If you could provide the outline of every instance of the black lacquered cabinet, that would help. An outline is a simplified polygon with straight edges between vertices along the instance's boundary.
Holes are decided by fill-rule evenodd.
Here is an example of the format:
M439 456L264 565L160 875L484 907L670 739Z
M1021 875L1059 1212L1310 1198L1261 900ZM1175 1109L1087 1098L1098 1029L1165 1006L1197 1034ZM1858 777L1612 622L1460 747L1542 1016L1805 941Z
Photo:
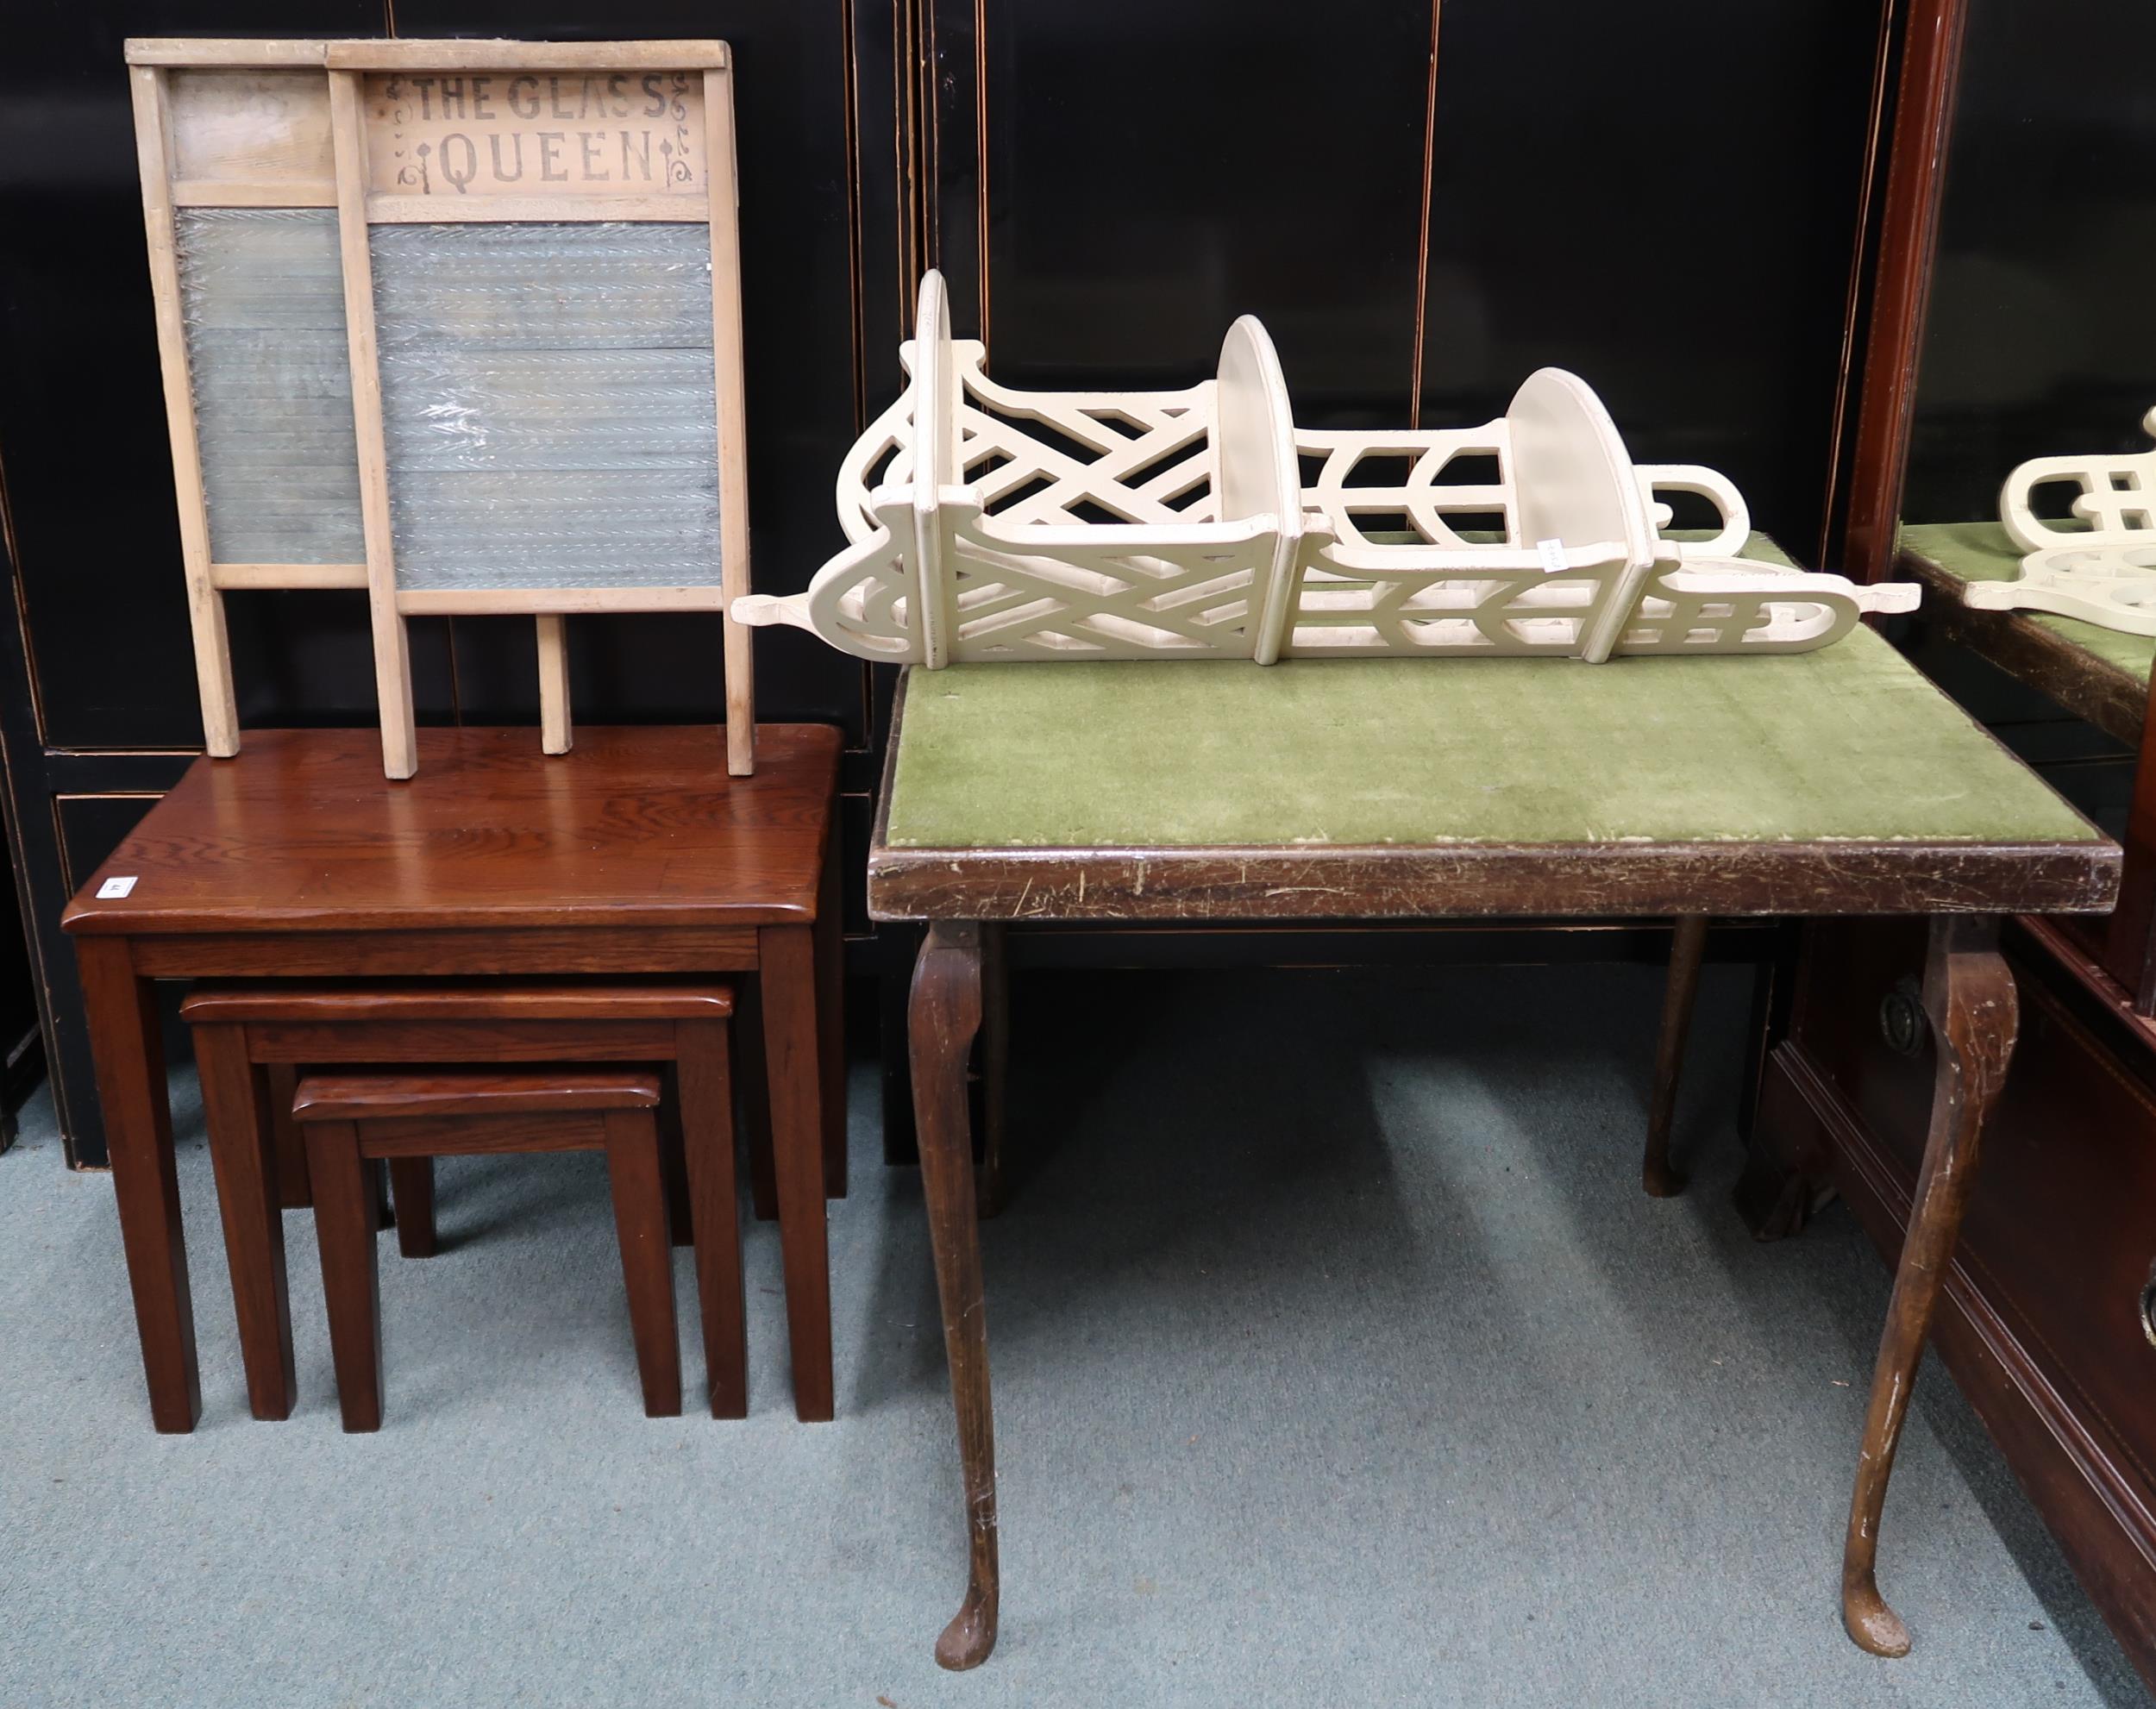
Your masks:
M45 991L56 1090L74 1161L100 1165L104 1156L69 947L55 926L63 901L199 752L202 736L190 648L122 44L128 35L521 35L563 39L724 35L737 54L753 561L761 586L798 588L836 543L830 479L862 410L856 339L860 254L852 34L868 8L639 3L543 10L483 3L388 7L379 0L210 4L22 4L1 21L0 100L37 138L0 166L0 215L19 239L0 247L0 460L5 476L14 604L0 649L0 708L36 959ZM226 598L242 727L373 723L373 681L363 593L254 592ZM581 617L570 623L573 700L580 723L718 720L724 705L717 617ZM411 623L414 695L422 723L536 723L538 686L528 618L432 617ZM874 776L869 684L862 667L796 635L758 638L761 716L839 723L855 753L849 788ZM865 848L866 801L856 795L845 821Z
M1212 373L1228 322L1255 310L1275 333L1300 416L1313 425L1486 421L1537 365L1573 366L1601 391L1640 460L1708 461L1739 481L1762 527L1814 562L1849 336L1852 255L1865 199L1883 0L1661 0L1613 9L1553 0L1340 0L1334 5L1120 0L731 0L508 4L505 0L22 1L0 15L0 102L38 141L0 157L0 219L18 240L0 246L0 438L15 601L0 626L0 717L61 1106L78 1162L103 1161L70 951L53 923L65 898L199 749L122 43L127 35L510 34L530 38L723 37L736 52L754 579L767 592L798 590L839 544L831 481L853 435L898 389L897 351L921 266L949 275L961 333L987 339L990 373L1018 385L1188 383ZM242 726L373 722L362 596L254 593L229 600ZM717 621L623 617L573 623L573 701L580 723L717 717ZM890 678L785 629L756 640L761 714L843 726L856 967L881 965L857 902ZM464 618L415 623L412 668L423 720L536 723L538 692L527 621Z
M1866 0L1581 6L1566 0L1339 0L1319 9L1289 5L933 0L935 225L929 247L950 279L958 331L987 340L990 373L1016 386L1178 385L1210 376L1232 316L1255 311L1274 337L1299 420L1313 426L1472 424L1494 417L1534 367L1570 366L1597 388L1638 460L1704 461L1733 477L1762 526L1802 558L1817 554L1822 480L1829 460L1883 8Z

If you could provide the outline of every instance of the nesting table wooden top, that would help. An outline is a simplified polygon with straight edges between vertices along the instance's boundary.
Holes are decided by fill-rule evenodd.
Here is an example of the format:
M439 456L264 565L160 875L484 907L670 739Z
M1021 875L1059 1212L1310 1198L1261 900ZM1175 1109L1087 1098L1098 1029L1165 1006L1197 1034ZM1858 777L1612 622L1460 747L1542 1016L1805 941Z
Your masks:
M583 728L570 754L545 757L530 729L430 729L420 732L418 774L402 783L383 779L379 741L372 729L249 731L239 760L197 761L101 867L62 917L73 934L376 930L417 927L744 927L813 920L842 737L829 725L759 726L760 767L754 777L729 778L721 727ZM97 888L110 877L135 878L126 897L98 898Z

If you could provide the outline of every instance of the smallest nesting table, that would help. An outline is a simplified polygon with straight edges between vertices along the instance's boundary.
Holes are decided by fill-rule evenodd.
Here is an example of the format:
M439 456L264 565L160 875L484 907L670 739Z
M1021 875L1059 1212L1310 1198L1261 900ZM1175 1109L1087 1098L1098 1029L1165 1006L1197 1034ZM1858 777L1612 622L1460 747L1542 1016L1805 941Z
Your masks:
M683 1405L668 1219L657 1111L661 1094L659 1077L646 1068L563 1068L549 1066L538 1070L365 1070L310 1075L298 1083L291 1108L318 1184L317 1224L327 1313L344 1428L352 1433L379 1430L384 1409L375 1186L367 1164L426 1161L442 1155L592 1149L605 1154L633 1338L648 1417L679 1416ZM732 1186L730 1131L724 1145L696 1143L721 1135L691 1136L689 1166L693 1179L720 1174ZM741 1382L714 1370L713 1385ZM727 1350L737 1362L741 1350L736 1339ZM728 1228L736 1207L727 1193Z
M525 979L734 974L739 995L761 1000L738 1020L739 1057L761 1051L768 1087L797 1415L827 1420L833 1412L824 1194L844 1191L841 966L833 816L841 737L827 725L760 725L755 776L729 777L721 727L584 729L570 754L546 756L530 729L422 730L417 776L385 782L373 729L249 731L237 758L197 761L79 892L61 920L74 936L154 1425L164 1432L191 1430L202 1405L154 980L511 977ZM98 895L115 879L133 880L124 896Z

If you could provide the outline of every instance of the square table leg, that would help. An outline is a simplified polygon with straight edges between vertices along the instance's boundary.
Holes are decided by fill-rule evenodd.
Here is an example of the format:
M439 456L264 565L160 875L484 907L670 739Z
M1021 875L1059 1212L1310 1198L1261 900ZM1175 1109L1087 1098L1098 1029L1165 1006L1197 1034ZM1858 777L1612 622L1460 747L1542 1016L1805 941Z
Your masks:
M342 1424L346 1432L366 1433L380 1429L383 1412L383 1368L379 1286L378 1185L379 1162L363 1157L358 1125L349 1121L304 1124L316 1208L317 1246Z
M759 1222L774 1221L778 1214L768 1089L765 1066L768 1049L762 1015L760 975L754 973L737 975L735 984L737 1092L741 1129L747 1142L754 1215Z
M1996 948L1998 922L1992 917L1941 916L1933 919L1923 990L1937 1061L1930 1125L1875 1369L1845 1547L1842 1593L1845 1627L1858 1647L1880 1656L1904 1656L1911 1645L1907 1628L1880 1595L1874 1578L1880 1518L1922 1348L1952 1255L1974 1174L1984 1123L2005 1080L2018 1030L2017 995L2012 973Z
M817 977L824 1189L826 1199L843 1199L847 1193L848 1143L844 1028L844 949L839 837L834 807L833 823L822 874L816 929Z
M280 1158L266 1094L267 1075L250 1061L246 1028L234 1022L196 1026L194 1045L234 1294L237 1324L251 1412L256 1419L281 1420L291 1416L297 1393L283 1224Z
M676 1081L692 1198L695 1267L706 1365L709 1408L713 1418L736 1418L747 1417L745 1305L736 1193L729 1042L724 1024L690 1022L678 1025ZM761 1049L758 1039L743 1054Z
M759 930L759 981L768 1104L797 1418L824 1423L835 1416L822 1129L817 962L813 926L766 926Z
M1703 916L1685 916L1675 922L1658 1039L1642 1171L1642 1186L1649 1196L1669 1197L1681 1193L1687 1178L1671 1167L1669 1155L1669 1137L1701 969L1708 923Z
M605 1146L620 1257L646 1417L679 1417L683 1408L678 1326L672 1268L672 1237L657 1124L652 1110L609 1111L604 1116Z
M274 1063L264 1065L270 1116L276 1149L279 1200L284 1209L309 1208L313 1204L304 1133L291 1111L299 1077L298 1064Z
M772 1169L772 1093L762 1067L768 1055L763 1041L763 980L761 974L739 974L733 987L733 1066L739 1079L742 1131L749 1141L749 1193L760 1222L774 1222L779 1216L779 1179Z
M921 1169L935 1261L957 1426L969 1545L969 1581L962 1607L937 1642L936 1658L946 1669L967 1669L985 1662L997 1638L1000 1591L992 1412L967 1071L972 1044L982 1022L982 932L974 923L938 922L930 928L917 961L909 1006L909 1050Z
M159 1023L150 981L136 976L125 938L82 936L76 940L78 963L154 1427L163 1433L189 1432L199 1418L201 1404L190 1288Z

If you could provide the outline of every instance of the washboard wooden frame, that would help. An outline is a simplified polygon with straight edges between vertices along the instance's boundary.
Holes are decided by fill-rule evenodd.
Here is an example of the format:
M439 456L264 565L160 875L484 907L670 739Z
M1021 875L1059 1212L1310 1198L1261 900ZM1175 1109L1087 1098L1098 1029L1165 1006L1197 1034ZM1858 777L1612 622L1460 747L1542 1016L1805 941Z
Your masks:
M239 751L239 728L222 596L229 588L365 588L366 563L219 562L213 554L204 467L187 338L176 222L185 210L198 209L334 209L336 200L322 42L301 41L130 40L126 45L163 387L174 473L181 548L206 749L214 757L230 757ZM253 124L244 116L251 97L257 110Z
M729 772L746 775L754 769L753 665L749 637L724 611L749 585L737 204L730 51L710 41L568 44L492 41L221 41L165 39L128 42L160 350L208 752L227 757L240 746L221 594L231 587L363 588L368 592L385 767L391 779L411 777L417 758L406 628L413 614L531 614L537 623L543 747L565 752L571 742L564 615L581 611L709 610L722 616ZM376 229L402 224L660 222L703 225L708 232L718 500L718 580L712 585L415 587L399 585L371 242ZM179 210L197 207L335 209L348 351L363 561L331 564L229 564L215 561L174 231ZM566 114L564 82L623 106L662 77L693 132L668 159L664 193L619 194L573 172L573 127L548 127ZM404 181L377 96L401 78L456 86L462 161L483 160L487 130L532 137L535 172L515 184L452 182L460 173ZM194 138L175 133L188 123L185 78L275 79L277 94L289 97L277 147L241 134L202 172Z

